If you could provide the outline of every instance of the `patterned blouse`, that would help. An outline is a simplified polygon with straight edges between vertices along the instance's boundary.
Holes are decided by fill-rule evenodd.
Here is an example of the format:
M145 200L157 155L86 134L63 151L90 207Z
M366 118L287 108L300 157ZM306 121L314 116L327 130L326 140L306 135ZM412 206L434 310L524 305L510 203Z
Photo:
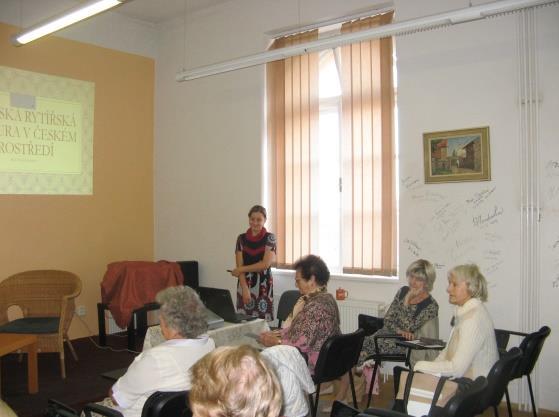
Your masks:
M438 316L438 305L435 299L430 295L424 300L417 304L411 305L406 305L405 300L406 296L409 291L409 286L404 286L399 290L384 317L384 326L374 334L365 338L360 358L358 365L361 366L367 357L375 353L374 336L390 334L394 334L399 330L413 332L416 336L420 328L430 320ZM379 349L381 353L388 353L405 354L408 349L395 345L396 339L386 339L380 338L378 342Z
M314 369L322 346L329 337L340 334L340 320L337 304L333 296L324 290L307 295L304 307L293 319L290 326L281 330L282 343L297 347L302 352L308 355L308 365L311 375L314 374Z

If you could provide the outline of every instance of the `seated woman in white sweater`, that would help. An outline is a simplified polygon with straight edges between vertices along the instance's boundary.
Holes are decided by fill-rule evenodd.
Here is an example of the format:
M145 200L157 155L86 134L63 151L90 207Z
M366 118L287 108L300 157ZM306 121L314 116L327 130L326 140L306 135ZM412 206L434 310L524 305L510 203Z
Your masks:
M448 275L448 286L449 302L457 307L452 321L453 327L451 332L449 342L434 361L418 361L413 370L442 376L475 378L479 376L487 376L492 366L498 359L498 353L493 323L491 318L483 302L487 300L487 282L476 265L461 265L453 268Z
M215 349L215 342L206 334L208 326L206 319L205 308L194 290L186 286L166 288L157 294L156 300L160 305L160 323L165 342L143 352L137 356L126 372L112 387L110 393L110 399L105 400L102 404L121 411L125 417L140 417L144 403L149 396L157 391L176 391L189 390L191 386L189 370L198 360Z

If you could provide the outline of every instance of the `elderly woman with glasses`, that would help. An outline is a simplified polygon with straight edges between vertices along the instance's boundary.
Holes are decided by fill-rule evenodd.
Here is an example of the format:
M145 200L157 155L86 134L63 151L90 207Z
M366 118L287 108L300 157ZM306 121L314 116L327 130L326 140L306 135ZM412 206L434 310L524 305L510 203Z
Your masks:
M384 317L384 326L373 335L365 338L359 364L363 364L367 357L375 353L374 336L391 335L398 334L408 340L412 340L421 337L438 338L438 305L435 299L430 295L436 276L435 269L429 261L420 259L413 262L406 271L408 285L399 289L396 295ZM407 349L396 345L396 340L392 338L378 338L377 341L380 353L386 353L405 354ZM429 350L414 350L410 359L413 365L416 361L427 358L434 353Z

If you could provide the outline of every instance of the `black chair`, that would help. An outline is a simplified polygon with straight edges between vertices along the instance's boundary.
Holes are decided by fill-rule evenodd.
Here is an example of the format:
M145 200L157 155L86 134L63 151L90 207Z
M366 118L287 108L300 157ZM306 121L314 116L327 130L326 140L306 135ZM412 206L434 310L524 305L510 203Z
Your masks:
M357 363L362 346L364 337L364 331L359 329L352 333L339 335L330 337L323 345L320 351L316 364L313 380L317 387L314 402L311 396L312 412L312 416L315 417L317 413L321 384L327 382L332 381L341 377L347 373L350 379L350 383L352 392L354 406L357 408L357 402L352 372L352 369Z
M368 393L366 409L371 405L372 395L378 369L382 364L382 362L399 362L406 363L407 355L398 353L381 352L378 346L378 339L402 339L402 337L398 335L379 335L374 337L375 353L367 357L366 360L374 360L375 364L374 365L372 378ZM365 330L366 335L372 335L383 327L383 319L362 314L359 314L358 319L358 323L359 327Z
M477 413L477 406L488 384L485 377L479 376L475 381L462 391L453 396L442 409L437 409L436 413L437 417L474 417ZM408 417L407 414L396 411L384 409L369 408L362 413L357 415L357 417L368 417L372 416L383 417ZM432 417L434 410L432 409L428 415Z
M277 327L280 328L283 321L287 319L292 311L294 306L301 295L298 290L289 290L284 292L283 292L279 300L277 313L278 325Z
M509 351L504 353L498 361L492 367L487 377L488 386L479 402L478 414L481 414L486 408L493 407L495 417L499 417L498 411L498 407L504 395L512 375L522 356L522 352L519 348L515 347Z
M511 376L510 380L512 380L526 376L527 378L533 413L534 417L537 417L537 410L534 398L530 375L538 359L544 344L545 340L549 335L552 330L547 326L543 326L536 332L530 334L502 329L495 329L499 349L504 347L498 343L508 343L509 335L523 336L524 338L519 347L523 353L518 363ZM509 417L512 417L512 411L508 389L505 389L505 393ZM503 346L506 348L506 344Z
M332 409L329 417L354 417L361 412L357 409L337 400L335 400L332 405Z
M179 391L175 392L155 392L147 399L142 409L141 417L192 417L192 413L189 407L188 398L188 391ZM91 412L107 417L123 417L119 411L98 404L90 403L85 406L83 410L86 417L91 417Z

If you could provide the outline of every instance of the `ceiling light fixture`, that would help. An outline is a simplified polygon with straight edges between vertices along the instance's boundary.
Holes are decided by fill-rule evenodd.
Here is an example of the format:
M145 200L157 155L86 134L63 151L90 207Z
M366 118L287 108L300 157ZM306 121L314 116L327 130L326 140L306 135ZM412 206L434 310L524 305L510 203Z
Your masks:
M523 9L559 3L559 0L502 0L442 13L394 23L356 32L351 32L320 39L306 43L268 51L223 62L181 71L175 76L178 82L186 81L254 66L290 57L319 51L357 42L386 37L407 34L430 29L483 19L509 13L515 12Z
M85 19L121 4L128 0L90 0L66 11L60 15L54 16L18 33L11 38L14 45L19 46L26 44L39 38L57 31Z

